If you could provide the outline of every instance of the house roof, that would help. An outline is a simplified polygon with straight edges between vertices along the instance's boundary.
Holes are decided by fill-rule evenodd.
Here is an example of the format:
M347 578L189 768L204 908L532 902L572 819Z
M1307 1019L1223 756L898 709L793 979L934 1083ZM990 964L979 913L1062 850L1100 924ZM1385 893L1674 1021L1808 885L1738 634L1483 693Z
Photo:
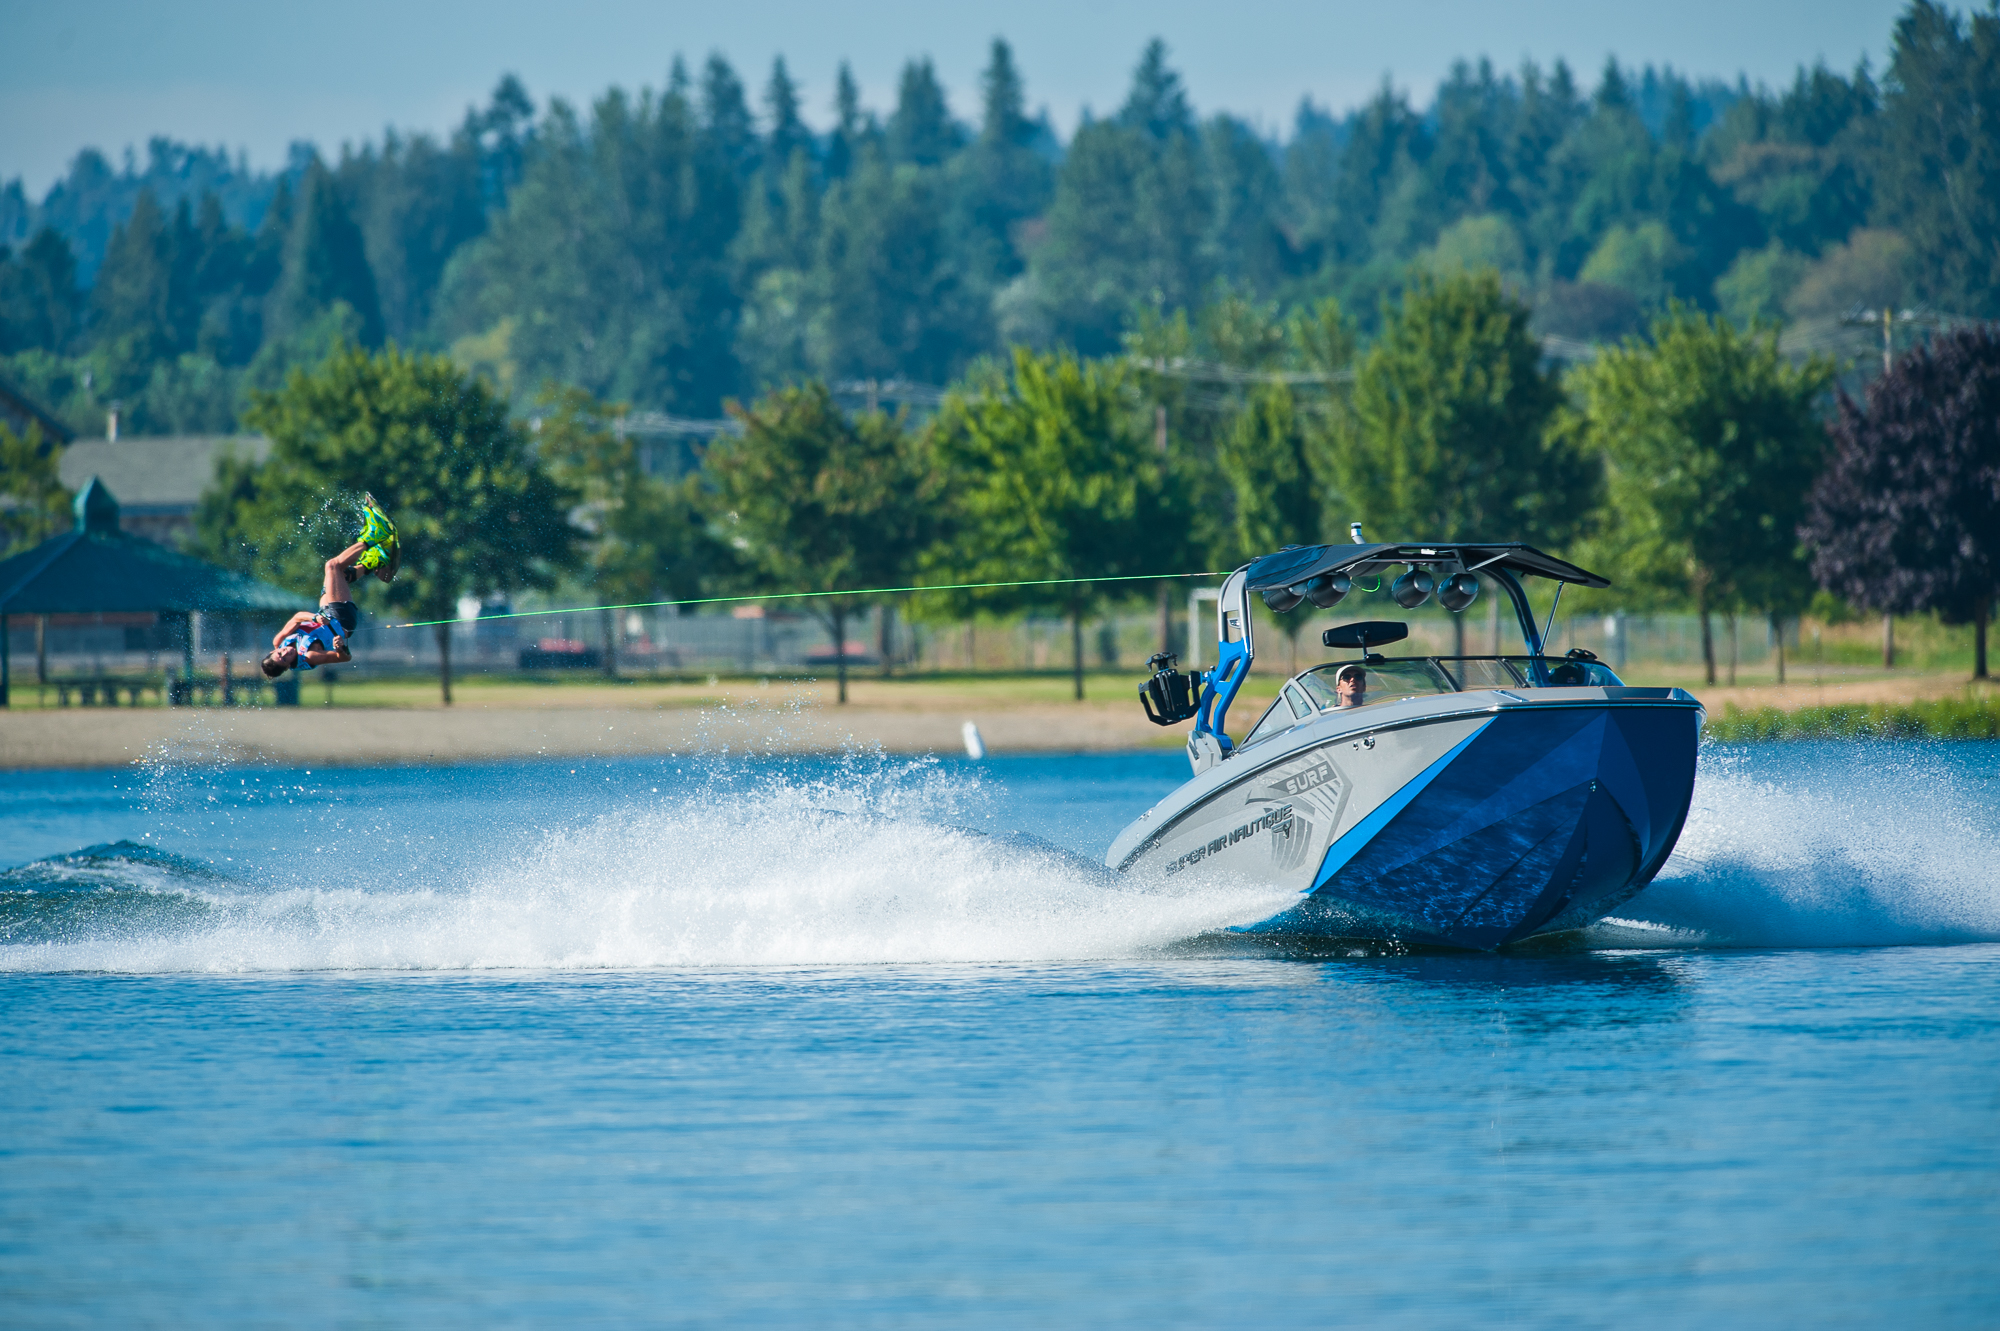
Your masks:
M76 528L0 563L0 614L55 614L153 612L290 611L310 601L283 589L120 531L119 505L106 486L93 475L76 497Z
M114 442L96 438L77 441L65 449L59 463L59 477L67 488L78 491L93 476L98 478L120 497L121 507L132 514L191 513L214 477L216 458L226 451L260 462L270 450L269 440L259 435L188 435L156 437L127 437Z

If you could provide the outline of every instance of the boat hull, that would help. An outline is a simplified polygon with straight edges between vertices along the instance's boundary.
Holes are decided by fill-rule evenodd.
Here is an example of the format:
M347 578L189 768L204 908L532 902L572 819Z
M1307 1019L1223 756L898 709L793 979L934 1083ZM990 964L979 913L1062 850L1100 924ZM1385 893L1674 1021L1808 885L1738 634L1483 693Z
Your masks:
M1113 867L1180 875L1224 874L1293 887L1299 903L1268 918L1240 923L1238 931L1389 938L1485 950L1591 923L1619 907L1649 883L1673 849L1691 801L1701 709L1679 690L1551 690L1577 696L1528 702L1507 694L1487 708L1460 706L1442 714L1385 716L1363 730L1324 724L1259 760L1253 748L1230 761L1245 766L1233 779L1195 783L1178 808L1172 796L1113 845Z

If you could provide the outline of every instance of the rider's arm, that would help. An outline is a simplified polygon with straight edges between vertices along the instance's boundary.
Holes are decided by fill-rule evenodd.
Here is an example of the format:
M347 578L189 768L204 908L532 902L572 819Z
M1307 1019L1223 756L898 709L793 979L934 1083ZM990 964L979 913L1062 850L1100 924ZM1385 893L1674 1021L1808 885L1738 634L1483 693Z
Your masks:
M315 647L306 649L303 653L306 660L316 667L347 662L351 660L351 653L344 638L334 638L335 646L333 650L326 650Z
M285 638L291 634L300 624L314 617L313 612L301 611L295 613L292 617L274 636L272 642L273 649L279 647Z

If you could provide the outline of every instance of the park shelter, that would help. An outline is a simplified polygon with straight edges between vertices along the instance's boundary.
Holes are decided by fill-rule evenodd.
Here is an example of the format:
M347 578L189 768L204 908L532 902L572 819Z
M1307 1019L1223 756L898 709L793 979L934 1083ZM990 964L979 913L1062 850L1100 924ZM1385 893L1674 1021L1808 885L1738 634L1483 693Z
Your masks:
M93 475L76 496L74 529L0 563L0 706L8 705L11 682L10 635L3 630L13 616L153 613L164 623L178 623L187 677L193 676L193 615L205 613L231 614L264 613L281 616L312 602L296 594L121 531L119 506L108 488Z

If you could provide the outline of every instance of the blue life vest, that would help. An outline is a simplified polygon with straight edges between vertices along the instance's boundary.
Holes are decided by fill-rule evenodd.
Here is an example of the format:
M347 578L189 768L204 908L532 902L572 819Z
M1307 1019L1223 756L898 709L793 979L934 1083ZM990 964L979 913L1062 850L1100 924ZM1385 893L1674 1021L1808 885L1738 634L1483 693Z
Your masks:
M335 650L335 640L344 636L337 623L329 619L312 620L286 637L283 644L296 647L299 653L296 668L300 670L311 670L317 668L304 656L308 648L331 652Z

